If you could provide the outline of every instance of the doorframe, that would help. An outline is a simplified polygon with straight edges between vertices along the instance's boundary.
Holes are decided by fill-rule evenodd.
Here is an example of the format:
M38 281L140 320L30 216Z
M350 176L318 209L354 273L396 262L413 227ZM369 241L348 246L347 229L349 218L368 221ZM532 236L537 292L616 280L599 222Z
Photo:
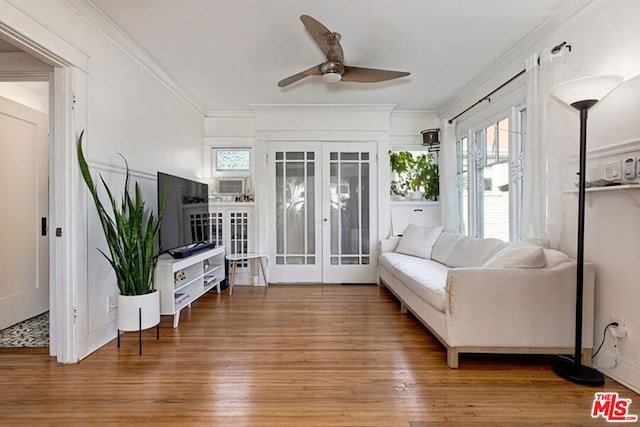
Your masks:
M382 188L386 182L384 177L388 177L390 173L390 166L388 160L388 152L390 148L389 135L388 130L350 130L336 131L314 130L258 130L255 137L255 152L256 156L255 169L255 209L261 215L256 215L257 221L257 237L256 248L258 252L267 253L269 249L268 234L268 227L276 225L272 213L268 212L269 201L268 162L267 158L269 142L309 142L330 143L372 142L376 144L377 150L377 179L378 199L377 203L378 215L378 239L389 234L390 229L389 208L390 210L389 197L383 197Z
M86 203L82 203L79 169L77 163L75 142L80 129L86 127L86 75L88 67L88 57L84 54L27 14L4 0L0 0L0 35L24 51L52 66L54 70L50 75L50 112L49 199L50 235L54 234L50 240L50 355L55 357L59 363L76 363L87 350L86 305L86 284L87 258L79 255L87 252L86 232L87 228ZM56 237L54 231L59 228L62 232L62 237Z

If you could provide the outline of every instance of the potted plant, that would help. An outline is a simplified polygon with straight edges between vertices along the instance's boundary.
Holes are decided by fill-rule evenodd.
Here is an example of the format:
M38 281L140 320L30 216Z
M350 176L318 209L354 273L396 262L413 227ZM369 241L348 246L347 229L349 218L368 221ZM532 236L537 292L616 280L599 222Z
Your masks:
M130 175L127 160L123 157L126 168L126 177L121 201L117 201L112 190L108 186L101 175L100 178L109 200L111 216L98 195L98 190L92 179L87 162L82 150L83 131L78 139L77 152L81 174L88 188L94 202L109 250L109 255L98 249L107 260L115 273L119 290L117 314L117 327L119 331L130 331L146 329L158 325L160 321L160 312L159 293L154 284L154 272L158 257L155 246L155 239L159 230L159 225L164 211L165 199L161 201L157 218L145 205L138 182L131 195L129 187Z

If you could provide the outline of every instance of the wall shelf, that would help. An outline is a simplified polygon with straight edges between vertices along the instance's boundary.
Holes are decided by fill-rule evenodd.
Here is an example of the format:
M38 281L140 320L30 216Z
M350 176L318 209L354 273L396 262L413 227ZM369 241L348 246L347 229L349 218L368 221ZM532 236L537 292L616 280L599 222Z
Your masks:
M607 192L615 191L620 192L630 198L636 205L636 206L640 207L640 190L640 183L633 184L627 184L614 186L596 187L585 188L586 202L587 206L591 207L593 203L592 197L594 193ZM573 190L565 191L565 193L578 195L578 189L571 189Z

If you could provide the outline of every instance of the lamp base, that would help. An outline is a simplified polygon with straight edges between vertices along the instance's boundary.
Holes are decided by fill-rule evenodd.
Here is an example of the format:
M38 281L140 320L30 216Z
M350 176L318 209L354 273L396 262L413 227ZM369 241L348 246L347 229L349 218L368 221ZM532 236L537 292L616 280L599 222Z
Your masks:
M599 372L594 369L585 366L577 363L566 361L555 362L553 366L553 371L562 378L577 384L596 387L603 386L604 384L604 376Z

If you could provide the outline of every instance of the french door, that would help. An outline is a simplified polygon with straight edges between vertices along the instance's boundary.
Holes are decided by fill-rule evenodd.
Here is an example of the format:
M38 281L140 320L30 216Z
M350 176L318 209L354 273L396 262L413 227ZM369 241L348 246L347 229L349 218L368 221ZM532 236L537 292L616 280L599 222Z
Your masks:
M377 239L377 168L375 143L337 143L295 142L295 143L269 143L269 228L268 232L270 267L270 281L284 283L339 283L350 282L361 283L376 282L375 252Z

